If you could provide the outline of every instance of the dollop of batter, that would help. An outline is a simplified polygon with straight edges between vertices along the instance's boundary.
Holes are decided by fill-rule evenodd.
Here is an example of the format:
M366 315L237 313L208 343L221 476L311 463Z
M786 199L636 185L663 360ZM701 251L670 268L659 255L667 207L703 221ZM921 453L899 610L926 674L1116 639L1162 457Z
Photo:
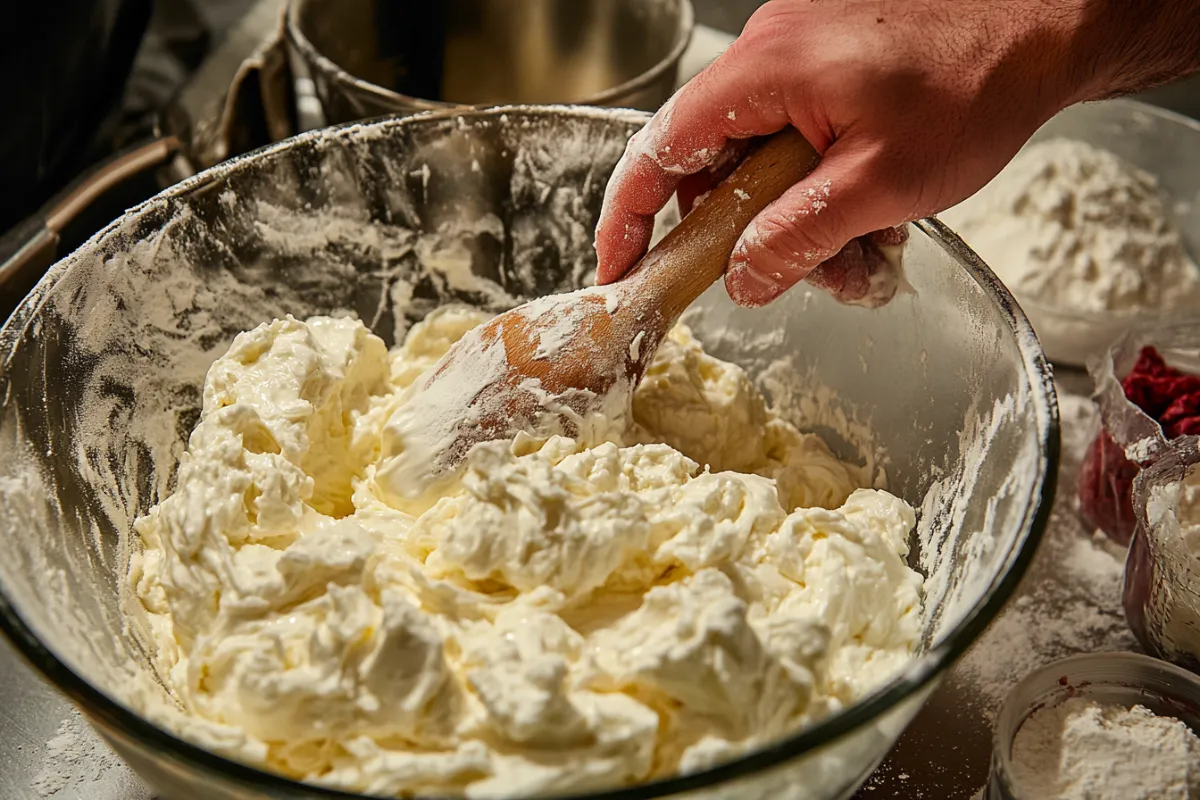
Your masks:
M881 684L908 660L918 637L920 576L905 565L914 512L903 500L868 486L867 476L773 413L742 369L705 354L685 326L674 329L633 398L633 424L598 441L519 438L476 446L453 486L417 517L390 506L375 477L387 468L381 441L409 386L485 315L449 307L431 315L392 353L356 319L277 320L240 335L206 377L202 415L180 463L175 492L135 524L144 547L130 565L131 611L159 675L184 713L154 715L204 747L303 780L371 794L513 797L614 787L708 766L842 709Z

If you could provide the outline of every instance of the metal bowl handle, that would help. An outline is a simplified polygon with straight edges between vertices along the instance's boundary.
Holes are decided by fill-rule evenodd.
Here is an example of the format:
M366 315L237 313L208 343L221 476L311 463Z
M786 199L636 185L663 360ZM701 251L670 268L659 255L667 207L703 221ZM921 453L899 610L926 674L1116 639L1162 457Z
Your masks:
M130 147L103 161L0 239L0 294L8 311L21 297L10 297L16 287L24 286L27 290L56 260L62 232L68 224L99 199L121 183L144 171L161 166L183 149L180 140L172 135Z

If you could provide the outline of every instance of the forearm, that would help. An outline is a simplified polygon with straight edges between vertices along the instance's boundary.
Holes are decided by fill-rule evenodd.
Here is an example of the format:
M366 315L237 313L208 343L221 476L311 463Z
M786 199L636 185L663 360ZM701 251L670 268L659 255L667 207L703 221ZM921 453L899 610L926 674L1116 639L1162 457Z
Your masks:
M1080 100L1095 100L1141 91L1200 70L1200 0L1088 0L1089 9L1080 36L1084 57L1081 64Z

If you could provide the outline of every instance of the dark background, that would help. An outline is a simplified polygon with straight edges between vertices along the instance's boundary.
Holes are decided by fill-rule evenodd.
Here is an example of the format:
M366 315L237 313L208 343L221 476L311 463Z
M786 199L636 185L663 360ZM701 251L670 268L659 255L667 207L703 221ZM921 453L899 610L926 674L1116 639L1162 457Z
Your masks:
M36 210L69 181L108 154L152 132L155 111L163 107L216 44L253 4L251 0L41 0L24 6L20 19L9 17L0 29L0 73L5 79L7 97L0 132L0 220L0 234ZM737 32L763 0L695 0L698 22L719 29Z

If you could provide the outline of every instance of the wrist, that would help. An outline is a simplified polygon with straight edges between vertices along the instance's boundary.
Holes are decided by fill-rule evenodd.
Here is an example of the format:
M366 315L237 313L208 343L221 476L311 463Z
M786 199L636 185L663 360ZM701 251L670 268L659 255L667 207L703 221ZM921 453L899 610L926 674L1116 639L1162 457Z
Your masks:
M1047 105L1047 118L1069 106L1104 96L1112 77L1110 32L1116 27L1111 19L1106 19L1108 0L1019 0L1012 11L1028 31L1027 49L1035 54L1039 72L1037 86Z
M1074 39L1078 57L1074 66L1075 96L1073 102L1103 99L1148 89L1200 69L1200 0L1154 0L1150 2L1130 2L1126 0L1084 0Z
M1107 0L985 0L976 9L986 22L981 28L986 32L985 56L980 62L988 84L993 88L1002 87L1009 94L1013 113L1027 112L1035 125L1039 125L1070 105L1100 96L1108 77L1094 67L1104 49L1103 36L1095 30L1096 6Z

